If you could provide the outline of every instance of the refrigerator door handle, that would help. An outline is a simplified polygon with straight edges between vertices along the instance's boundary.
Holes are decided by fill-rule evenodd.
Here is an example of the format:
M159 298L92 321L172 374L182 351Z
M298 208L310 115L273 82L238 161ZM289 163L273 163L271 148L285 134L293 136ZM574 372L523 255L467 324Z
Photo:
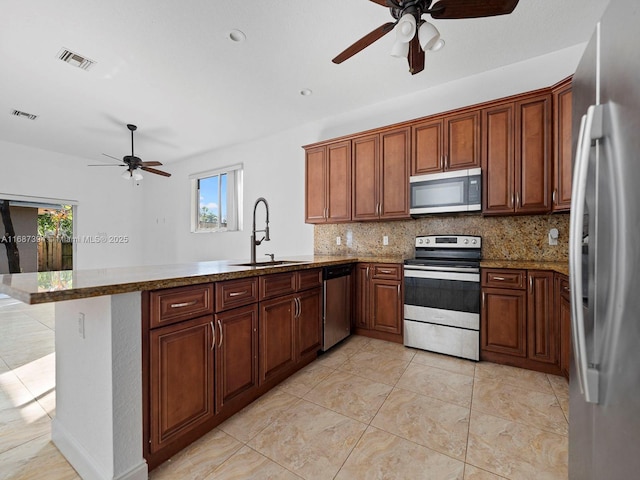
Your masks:
M587 357L586 340L582 299L582 238L584 223L584 208L585 204L588 164L592 139L597 138L592 131L594 125L600 131L602 109L602 105L592 105L582 118L576 151L575 170L572 188L572 199L570 223L570 274L572 339L580 389L588 403L598 403L598 370L590 366Z

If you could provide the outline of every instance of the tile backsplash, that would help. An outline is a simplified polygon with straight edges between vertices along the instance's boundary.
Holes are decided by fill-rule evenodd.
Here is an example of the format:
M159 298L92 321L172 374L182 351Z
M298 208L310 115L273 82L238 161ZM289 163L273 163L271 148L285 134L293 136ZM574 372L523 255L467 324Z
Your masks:
M480 235L483 241L482 254L484 259L526 260L545 261L568 261L569 214L486 217L476 214L457 214L455 215L433 215L410 220L381 222L369 222L323 225L315 225L314 230L314 253L320 255L402 256L410 259L413 255L415 237L421 235L452 234ZM558 245L550 246L548 242L548 233L551 228L557 228L559 232ZM388 236L388 245L383 245L383 236ZM340 246L335 240L340 237Z

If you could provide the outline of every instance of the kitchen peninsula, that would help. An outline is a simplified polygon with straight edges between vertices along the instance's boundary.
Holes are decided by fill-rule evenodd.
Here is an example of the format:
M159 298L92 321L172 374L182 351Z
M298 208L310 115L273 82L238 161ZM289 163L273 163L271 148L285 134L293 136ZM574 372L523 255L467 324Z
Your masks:
M288 259L286 263L254 267L243 266L234 261L218 261L173 265L0 275L0 292L29 304L55 302L56 399L56 415L52 423L52 439L58 448L84 479L147 479L149 467L145 458L148 451L144 441L148 434L143 431L145 404L150 398L144 382L145 371L143 321L149 306L150 290L224 284L245 279L285 278L288 272L295 279L311 278L316 271L315 282L322 267L369 260L342 256L302 256ZM307 362L315 358L317 348L304 357ZM305 290L297 279L293 292ZM400 258L379 260L401 262ZM314 284L315 291L320 291L320 285Z

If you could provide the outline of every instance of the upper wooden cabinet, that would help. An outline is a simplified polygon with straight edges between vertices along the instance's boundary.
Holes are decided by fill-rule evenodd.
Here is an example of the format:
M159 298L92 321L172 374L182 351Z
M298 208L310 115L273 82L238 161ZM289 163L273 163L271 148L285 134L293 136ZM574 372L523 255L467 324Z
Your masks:
M572 162L572 99L571 80L570 78L554 86L553 93L554 157L554 171L552 201L552 209L554 212L569 211L571 204Z
M419 175L446 171L479 167L481 158L480 149L480 110L472 110L467 112L449 116L437 117L416 123L412 127L412 144L411 175Z
M351 221L351 141L347 140L306 150L306 181L305 190L306 194L305 215L307 223L333 223Z
M482 156L483 178L483 214L533 214L546 213L551 210L551 94L544 93L539 95L524 97L520 100L508 102L483 109L482 116L483 147Z
M410 127L398 128L380 133L357 138L352 141L352 220L356 221L369 220L409 218L409 179Z

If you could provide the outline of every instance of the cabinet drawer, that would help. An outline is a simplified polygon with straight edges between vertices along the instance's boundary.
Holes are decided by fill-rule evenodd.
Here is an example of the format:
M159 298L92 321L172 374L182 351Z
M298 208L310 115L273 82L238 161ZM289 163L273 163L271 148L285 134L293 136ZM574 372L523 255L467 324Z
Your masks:
M150 292L150 302L151 308L150 327L154 328L159 326L166 325L200 316L213 313L213 284L202 284L193 286L181 287L159 290Z
M397 264L374 264L371 266L372 270L372 279L381 279L400 280L402 275L402 266Z
M297 276L297 283L296 287L297 291L305 290L321 286L323 281L322 276L322 269L313 269L309 270L302 270L296 272Z
M296 292L296 272L286 272L288 273L273 274L261 276L259 277L259 296L260 300L288 294Z
M482 269L482 286L501 288L526 289L526 270L504 269Z
M215 312L221 312L233 308L250 304L258 301L258 282L256 277L251 278L246 278L235 280L229 280L215 283Z

